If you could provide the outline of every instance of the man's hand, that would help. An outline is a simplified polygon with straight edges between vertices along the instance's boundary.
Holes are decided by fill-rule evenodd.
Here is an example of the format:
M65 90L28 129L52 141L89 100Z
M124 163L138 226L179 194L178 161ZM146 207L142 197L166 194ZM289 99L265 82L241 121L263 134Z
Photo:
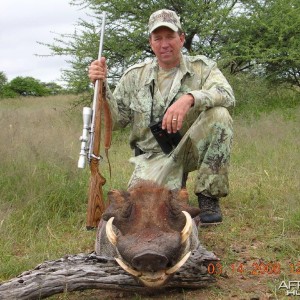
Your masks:
M185 116L189 110L194 104L194 97L190 94L186 94L182 96L174 103L168 108L163 118L162 123L162 129L167 129L168 133L174 133L181 129L182 127L183 121Z
M101 58L102 59L93 61L89 67L88 75L90 79L94 84L96 80L101 80L105 81L106 80L107 72L106 60L105 57L101 57Z

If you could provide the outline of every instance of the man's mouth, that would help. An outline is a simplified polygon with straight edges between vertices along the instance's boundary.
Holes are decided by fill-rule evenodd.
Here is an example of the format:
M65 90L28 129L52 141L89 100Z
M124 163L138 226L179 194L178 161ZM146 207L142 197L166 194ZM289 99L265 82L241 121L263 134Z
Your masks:
M166 52L162 52L161 55L163 56L167 56L172 54L172 52L170 51L164 51Z

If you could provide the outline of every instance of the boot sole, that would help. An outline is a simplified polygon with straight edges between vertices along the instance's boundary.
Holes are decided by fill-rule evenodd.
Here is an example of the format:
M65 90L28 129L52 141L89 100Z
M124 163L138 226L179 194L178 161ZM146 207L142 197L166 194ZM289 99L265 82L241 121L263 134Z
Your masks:
M201 227L202 227L217 226L223 223L222 220L221 222L209 223L204 223L200 222L199 225Z

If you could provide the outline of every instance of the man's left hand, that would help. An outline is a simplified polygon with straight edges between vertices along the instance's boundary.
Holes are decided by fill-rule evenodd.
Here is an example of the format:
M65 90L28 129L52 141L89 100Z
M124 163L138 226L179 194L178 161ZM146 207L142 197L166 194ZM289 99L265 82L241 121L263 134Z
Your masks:
M185 116L189 110L194 104L194 97L190 94L186 94L182 96L168 108L163 118L162 123L162 129L167 129L168 133L174 133L181 129L182 127L183 121Z

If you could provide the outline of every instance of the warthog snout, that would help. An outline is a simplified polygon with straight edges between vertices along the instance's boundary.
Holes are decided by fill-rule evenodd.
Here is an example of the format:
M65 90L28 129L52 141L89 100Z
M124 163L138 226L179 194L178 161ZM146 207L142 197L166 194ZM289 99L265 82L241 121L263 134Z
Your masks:
M141 253L133 257L132 261L132 265L135 269L140 271L142 270L151 272L155 272L161 270L163 270L167 268L168 260L168 258L164 255L157 253L153 251L148 251Z

